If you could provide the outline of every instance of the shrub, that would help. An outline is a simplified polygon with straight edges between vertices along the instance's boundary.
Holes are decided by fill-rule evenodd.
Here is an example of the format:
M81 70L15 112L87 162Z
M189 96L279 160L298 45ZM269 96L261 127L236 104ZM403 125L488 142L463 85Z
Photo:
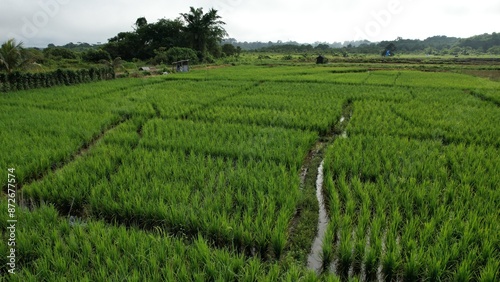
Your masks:
M45 57L45 58L56 59L78 59L78 55L74 53L74 52L70 50L65 48L56 47L54 48L50 48L44 49L43 53Z
M87 62L98 63L102 60L110 61L111 60L111 56L110 55L107 51L100 49L96 50L90 50L84 53L83 52L82 59Z
M0 74L0 92L6 92L20 90L54 86L61 85L71 85L86 82L102 80L115 79L114 68L89 68L91 69L71 70L63 70L59 69L53 72L39 73L31 74L33 73L25 73L15 72L8 74Z
M198 58L195 51L193 49L187 48L178 47L174 47L164 52L157 52L157 57L156 55L155 60L157 63L161 62L170 64L173 62L183 60L188 60L193 63L198 61Z

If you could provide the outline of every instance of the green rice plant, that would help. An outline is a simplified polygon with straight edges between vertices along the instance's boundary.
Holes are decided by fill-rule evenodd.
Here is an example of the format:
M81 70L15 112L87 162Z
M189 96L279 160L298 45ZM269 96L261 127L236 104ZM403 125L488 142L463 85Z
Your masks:
M353 245L350 241L350 239L341 239L340 242L338 258L339 259L338 264L338 272L341 277L348 277L348 272L351 265L353 261L353 257L352 252Z
M334 282L338 282L342 281L341 278L333 274L329 273L324 276L322 276L323 281Z
M479 263L481 265L486 265L491 262L493 258L497 258L498 256L499 255L495 255L495 247L494 245L495 239L489 239L488 237L488 239L482 242L478 257ZM495 240L498 242L498 239Z
M440 281L446 279L448 274L446 271L446 265L448 262L448 257L444 254L436 253L432 253L428 252L427 255L427 261L428 261L427 265L426 274L425 272L426 278L430 281Z
M359 273L361 269L363 258L366 252L366 240L364 236L356 236L356 239L354 244L353 257L353 269L354 273Z
M291 264L288 268L286 274L283 276L282 280L285 281L296 281L300 280L303 275L303 271L296 265L295 264ZM309 273L309 277L311 277L312 273L311 272L307 272Z
M366 249L366 252L364 257L363 262L365 266L365 271L366 279L370 281L376 280L379 262L379 259L381 247L381 241L382 240L378 239L370 242L371 246Z
M276 227L271 236L271 244L274 256L278 260L280 259L283 253L288 239L287 236L287 232L286 228L288 227L288 223L291 218L284 213L281 213L276 223Z
M26 224L17 230L17 239L19 243L19 257L27 259L21 261L15 277L3 272L0 278L12 281L28 281L32 278L55 281L60 274L65 272L65 278L73 280L94 281L101 279L123 280L128 279L166 280L171 278L185 280L201 279L206 280L238 280L269 281L272 276L279 280L293 273L297 280L305 276L302 267L293 264L282 268L277 264L266 264L255 258L250 259L223 249L213 249L202 236L198 236L191 244L182 239L165 236L159 236L153 232L142 231L135 227L130 227L107 225L100 221L88 220L85 226L71 226L64 217L60 217L53 207L43 206L33 211L21 208L17 210L19 218ZM29 249L21 246L37 246ZM6 200L2 198L1 203L5 204Z
M352 226L357 224L357 219L356 206L355 201L351 198L349 197L346 203L345 208L345 213L344 215L350 218Z
M344 101L344 97L341 92L337 89L321 85L309 86L299 83L267 83L251 89L243 95L239 95L228 98L219 106L211 107L193 113L193 117L198 120L225 122L235 122L249 124L295 128L307 130L314 130L325 134L329 129L340 117Z
M418 232L417 231L419 227L419 223L416 219L412 218L404 227L401 238L401 245L402 255L407 257L415 251L417 244L416 240Z
M489 88L494 87L495 83L493 81L489 81L483 78L473 77L462 74L452 73L446 73L440 74L438 79L431 73L427 72L411 71L403 71L397 81L396 85L417 86L422 86L427 87L431 86L434 88L456 88L460 89L469 88L475 89L476 88Z
M340 204L342 207L342 212L345 213L347 212L347 204L349 197L350 193L349 188L344 175L342 173L337 179L336 185L335 186L336 188L339 192L339 196ZM351 211L353 208L353 204L351 201Z
M453 281L459 282L470 281L473 277L473 270L471 267L470 261L468 260L464 260L458 267L456 271L453 276Z
M335 237L336 234L334 228L330 228L330 226L327 226L327 228L325 232L322 244L322 250L321 254L322 264L322 268L323 272L326 272L329 268L331 264L334 259L335 251L334 247ZM333 224L332 223L331 221L329 225Z
M375 217L371 223L370 228L370 243L372 246L372 248L375 248L379 254L381 250L382 249L377 249L380 245L381 248L383 235L384 234L383 227L385 219L381 217ZM376 243L381 243L379 244L374 244Z
M178 148L187 151L193 150L212 154L233 157L243 156L247 157L271 159L284 162L293 167L298 169L306 154L307 150L312 144L316 138L316 134L297 130L281 129L242 125L228 124L195 123L191 121L172 121L152 120L144 126L144 135L139 146L146 148Z
M24 184L38 178L51 169L70 161L77 153L92 142L99 134L119 121L118 117L109 113L102 113L98 115L86 113L74 113L39 109L27 107L21 111L9 106L2 106L0 117L3 121L1 127L10 132L0 137L0 146L11 153L0 156L0 164L4 167L15 167L17 181Z
M342 225L340 231L340 240L338 254L338 266L337 273L342 277L348 277L348 272L353 262L353 252L354 244L352 238L352 226L350 222L350 218L347 216L342 217Z
M489 258L489 259L485 266L481 269L479 278L478 280L482 282L489 282L498 280L500 273L500 262L493 256Z
M422 270L422 251L420 250L415 250L408 256L410 257L406 257L405 261L402 267L403 282L404 281L415 281L419 280L422 276L423 275Z
M382 268L383 276L385 281L392 281L396 278L398 274L398 270L400 266L399 256L394 250L390 250L386 252L381 261L382 263Z

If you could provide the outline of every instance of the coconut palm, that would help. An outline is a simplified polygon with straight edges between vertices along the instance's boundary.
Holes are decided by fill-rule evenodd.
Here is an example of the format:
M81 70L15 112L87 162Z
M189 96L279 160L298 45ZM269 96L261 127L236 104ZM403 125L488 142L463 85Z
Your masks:
M5 70L9 73L17 69L23 69L28 65L30 61L24 48L22 42L16 43L15 39L10 39L2 44L0 48L0 70Z
M219 19L222 18L217 14L217 10L211 9L206 13L204 15L202 8L196 9L190 6L190 13L180 13L187 25L183 28L188 36L189 42L192 49L200 52L204 56L206 53L208 46L216 42L220 42L227 34L224 28L222 27L225 23Z

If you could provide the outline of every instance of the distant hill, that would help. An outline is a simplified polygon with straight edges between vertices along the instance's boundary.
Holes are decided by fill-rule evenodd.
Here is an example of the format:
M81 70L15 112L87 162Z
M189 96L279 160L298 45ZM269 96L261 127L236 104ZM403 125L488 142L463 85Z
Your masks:
M469 47L473 49L480 50L484 52L489 52L487 51L493 48L496 49L500 48L500 33L495 33L489 34L485 33L485 34L473 36L468 38L462 39L460 39L458 45L462 47Z
M398 53L425 53L432 54L441 53L448 54L483 53L500 54L500 33L499 33L477 35L467 38L448 37L443 35L430 37L423 40L417 39L404 39L400 37L392 41L371 42L366 40L360 41L333 42L333 43L322 42L308 43L300 43L293 41L284 42L280 41L274 42L240 42L233 38L225 39L222 44L230 44L238 46L244 50L257 50L273 52L305 52L319 49L324 51L325 48L338 49L342 48L359 53L376 53L391 43L395 44Z
M244 50L250 51L251 50L282 53L319 52L324 53L328 51L335 52L342 54L350 53L369 54L378 54L391 43L396 46L396 53L402 54L409 53L441 54L443 55L447 54L464 55L477 53L478 54L496 54L500 55L500 33L495 32L491 34L487 33L466 38L449 37L442 35L429 37L423 40L417 39L404 39L399 37L392 41L371 42L367 40L338 42L334 42L330 43L326 42L302 43L293 41L259 42L240 42L233 38L224 39L220 44L231 44ZM49 44L48 48L55 47L59 47L79 52L102 48L105 45L78 42L77 44L71 43L60 46Z
M76 44L72 42L69 43L61 46L57 46L53 44L50 44L46 47L49 48L54 48L56 47L68 49L73 51L80 52L87 51L93 49L98 49L103 46L100 44L91 44L83 42L79 42Z

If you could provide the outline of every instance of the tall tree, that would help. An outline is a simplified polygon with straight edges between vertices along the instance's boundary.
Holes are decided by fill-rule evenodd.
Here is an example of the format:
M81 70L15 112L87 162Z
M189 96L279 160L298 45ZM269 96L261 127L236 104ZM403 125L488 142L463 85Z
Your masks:
M147 25L148 24L146 18L144 17L142 17L137 19L135 24L136 28L137 29L141 28Z
M154 50L164 47L169 48L176 46L184 46L185 41L182 32L183 24L181 20L179 19L174 20L162 19L155 23L147 23L146 18L139 18L136 22L136 27L134 31L130 32L121 32L116 36L108 40L108 42L104 47L105 50L110 53L112 57L120 57L126 60L130 60L134 58L145 60L149 59L155 56Z
M27 51L23 47L23 42L16 43L15 39L10 39L1 45L0 50L0 70L5 69L9 73L15 70L20 69L27 67L30 62L29 56Z
M226 23L223 22L215 9L210 9L207 13L203 13L202 8L196 8L190 7L190 13L180 13L186 24L184 30L187 34L190 43L190 47L195 50L200 52L203 57L205 57L208 48L218 45L222 38L228 34L222 26Z

